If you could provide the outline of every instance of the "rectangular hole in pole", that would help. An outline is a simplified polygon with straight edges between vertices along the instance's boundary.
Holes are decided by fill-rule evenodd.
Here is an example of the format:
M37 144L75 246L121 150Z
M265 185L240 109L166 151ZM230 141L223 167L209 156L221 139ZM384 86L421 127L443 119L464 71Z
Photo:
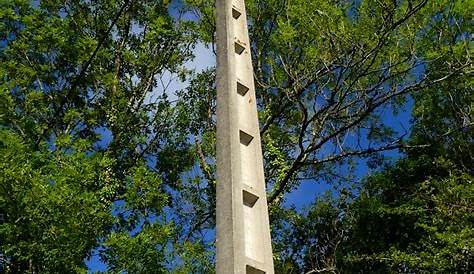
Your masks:
M235 52L239 55L243 53L245 49L246 44L240 41L241 40L236 39L234 45L235 43Z
M248 207L252 208L255 204L258 201L259 197L245 190L243 190L243 204Z
M240 131L240 143L246 146L248 146L251 142L253 140L253 136L250 135L242 131Z
M251 266L247 265L246 268L246 274L265 274L265 272L261 270L255 268Z
M249 88L243 84L238 80L237 83L237 90L238 94L242 95L240 96L245 96L249 90Z
M232 15L234 19L238 19L241 15L242 13L237 7L233 6L232 11Z

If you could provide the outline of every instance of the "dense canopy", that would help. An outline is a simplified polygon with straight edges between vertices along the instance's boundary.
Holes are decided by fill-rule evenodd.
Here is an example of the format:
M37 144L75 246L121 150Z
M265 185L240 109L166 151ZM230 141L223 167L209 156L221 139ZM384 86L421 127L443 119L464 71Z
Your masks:
M212 57L215 46L214 0L165 1L137 0L60 1L0 0L0 273L86 273L91 270L112 273L214 273L215 247L215 68L193 70L193 61L205 46ZM471 21L474 5L466 0L291 0L246 0L270 212L276 273L468 273L474 270L473 157L473 99ZM309 183L314 198L303 206L294 194Z

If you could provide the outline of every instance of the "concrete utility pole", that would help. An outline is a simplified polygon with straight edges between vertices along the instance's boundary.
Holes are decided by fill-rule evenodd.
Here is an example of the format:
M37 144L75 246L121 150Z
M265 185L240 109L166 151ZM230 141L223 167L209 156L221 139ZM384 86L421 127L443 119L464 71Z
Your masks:
M217 20L217 268L217 274L274 274L270 232L259 127L254 84L245 6L244 0L216 0Z

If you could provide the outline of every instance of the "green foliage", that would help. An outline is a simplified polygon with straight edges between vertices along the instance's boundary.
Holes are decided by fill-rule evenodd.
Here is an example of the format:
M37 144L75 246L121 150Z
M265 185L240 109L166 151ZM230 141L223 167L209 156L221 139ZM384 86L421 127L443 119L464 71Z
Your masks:
M344 222L341 213L341 207L344 207L344 199L337 200L333 198L328 193L315 201L314 206L302 213L298 213L295 208L285 209L281 209L272 215L275 218L272 232L274 243L274 260L276 273L307 273L313 270L319 270L326 269L326 273L330 273L336 271L336 252L339 252L340 243L345 239L344 233L347 229Z
M352 236L347 248L352 251L345 262L353 269L377 269L381 272L406 273L416 272L429 273L446 273L467 272L473 267L468 264L474 253L472 248L474 229L472 225L473 212L469 206L473 201L472 175L459 169L448 160L440 158L422 157L415 160L402 160L394 167L377 176L369 177L362 195L354 204L355 217L352 226Z
M193 75L183 65L192 58L197 39L213 47L215 27L214 0L186 0L186 7L200 15L199 22L187 20L181 10L171 10L170 1L143 0L51 1L0 0L0 218L0 270L9 273L86 273L85 260L98 253L111 273L213 273L214 247L212 235L215 224L215 74L213 68ZM271 205L276 267L279 273L324 272L366 273L415 272L444 273L470 271L472 256L472 132L472 99L470 23L472 8L469 1L377 0L352 1L248 0L247 5L258 105ZM404 147L419 148L405 151L404 159L365 179L356 196L321 197L304 213L281 207L285 198L305 177L334 183L351 177L356 158L369 156L380 160L379 152ZM406 143L404 133L383 122L386 111L404 111L409 96L415 100L412 135ZM170 74L191 84L173 96L163 82Z
M106 261L110 266L110 273L165 273L166 262L164 254L168 238L171 234L171 229L167 226L162 226L158 224L149 224L143 226L138 235L132 236L127 232L113 233L110 234L105 244L107 251L104 255Z
M276 264L280 273L297 273L318 270L328 273L467 273L472 271L474 229L473 224L474 213L472 208L474 193L472 164L473 160L472 109L472 91L468 74L460 74L451 80L433 85L414 96L415 102L412 115L414 123L409 144L418 148L404 151L405 156L394 164L365 178L356 194L349 200L342 194L336 198L327 198L315 201L306 215L290 209L287 216L279 216L276 222L274 234L291 235L289 239L298 239L298 244L287 244L288 240L281 236L274 237L277 242L276 249L284 257ZM330 230L319 225L323 218L325 224L339 224L338 228ZM439 70L440 63L434 62L429 69ZM466 58L462 52L452 59ZM320 211L328 205L333 205L329 211ZM332 254L326 251L334 249ZM337 244L329 246L328 242Z
M207 273L211 274L215 273L215 268L213 260L208 259L213 255L211 250L206 249L206 245L199 242L194 243L187 241L181 245L176 247L181 255L183 259L182 264L177 268L170 273L180 274L195 273Z
M177 232L162 210L171 202L164 184L178 189L179 173L193 164L193 153L176 154L176 151L191 151L186 145L186 133L176 126L184 123L168 98L166 86L160 85L160 79L165 74L185 78L188 72L182 65L192 57L192 45L195 41L193 22L176 20L169 14L168 1L15 1L0 1L0 212L3 217L0 232L0 270L9 273L64 273L87 272L85 261L94 254L100 255L112 273L163 273L171 265L166 262L173 252L169 247ZM156 172L167 167L162 163L173 163L168 172Z
M83 260L97 244L97 239L104 236L113 223L109 205L106 201L107 191L115 182L104 173L112 164L111 159L101 154L86 154L83 150L72 153L56 152L51 154L44 146L38 151L31 150L18 135L8 130L1 129L0 136L0 210L4 219L0 226L0 238L3 256L7 259L6 272L23 272L68 273L86 270Z

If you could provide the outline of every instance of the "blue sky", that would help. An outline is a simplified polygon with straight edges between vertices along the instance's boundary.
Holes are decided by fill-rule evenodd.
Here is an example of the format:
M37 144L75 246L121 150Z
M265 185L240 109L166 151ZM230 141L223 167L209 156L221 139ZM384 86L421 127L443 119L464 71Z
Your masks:
M286 206L295 206L296 208L303 209L315 201L316 198L327 191L333 191L335 188L326 182L311 180L304 180L299 187L287 195ZM399 133L402 134L411 128L411 112L413 105L413 103L410 99L406 105L406 108L395 115L390 109L384 110L382 117L384 124L390 126ZM369 168L364 160L358 160L355 172L355 180L360 179L375 171L369 169ZM401 155L396 151L388 151L383 154L393 160L398 159Z

